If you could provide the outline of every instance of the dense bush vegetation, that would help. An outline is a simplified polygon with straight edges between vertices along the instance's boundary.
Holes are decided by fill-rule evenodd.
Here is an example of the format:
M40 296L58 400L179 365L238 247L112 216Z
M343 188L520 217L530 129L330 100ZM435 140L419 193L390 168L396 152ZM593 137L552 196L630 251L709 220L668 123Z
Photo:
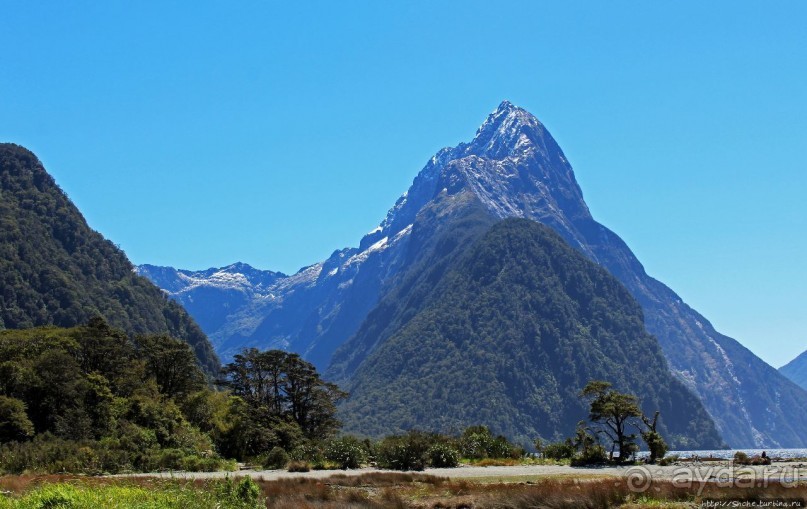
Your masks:
M354 437L349 436L345 436L334 439L328 441L325 446L324 456L328 461L332 462L342 469L353 469L358 468L368 461L368 452L365 444Z
M279 446L274 446L266 455L262 462L262 467L269 469L284 469L289 461L289 456L287 452Z
M402 435L392 436L381 439L376 446L376 463L381 468L400 470L422 470L427 467L450 468L458 466L461 458L470 461L482 459L521 459L525 453L523 449L509 442L503 436L493 436L486 426L471 426L463 431L459 437L416 431L411 431Z
M424 433L416 432L411 432L405 435L388 437L380 441L377 450L377 463L380 468L405 471L421 471L428 465L428 454L432 441L431 437Z
M427 455L430 466L436 468L453 468L459 466L460 456L458 451L450 445L446 443L436 443L427 450Z
M85 326L68 329L48 328L0 332L0 458L0 469L16 472L26 470L52 472L114 472L125 470L187 469L208 470L226 467L227 463L216 454L212 437L193 422L194 415L183 410L193 408L194 401L213 397L188 343L165 336L141 336L131 340L124 332L109 327L100 317Z
M132 340L123 332L110 327L98 317L85 326L65 329L51 327L0 332L0 470L15 472L105 472L167 470L212 470L233 467L221 457L250 460L271 468L284 468L289 459L288 451L300 451L306 460L321 460L323 444L329 459L346 468L354 468L367 460L365 450L357 440L345 438L328 441L340 427L335 417L335 400L344 395L336 386L323 382L312 366L295 355L277 351L246 351L224 370L221 383L230 389L225 392L211 391L188 344L163 335L139 336Z
M561 461L573 458L576 453L576 449L570 438L565 441L561 442L550 443L543 447L542 453L545 458Z
M523 448L515 446L508 441L504 436L494 436L486 426L471 426L464 431L459 441L459 449L463 457L471 459L500 458L510 458L515 459L523 456L525 452Z

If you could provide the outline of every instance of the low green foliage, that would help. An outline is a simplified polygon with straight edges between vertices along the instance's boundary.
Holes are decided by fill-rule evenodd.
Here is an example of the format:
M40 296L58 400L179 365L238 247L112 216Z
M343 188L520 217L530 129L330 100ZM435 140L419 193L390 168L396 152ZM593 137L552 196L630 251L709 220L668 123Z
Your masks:
M321 444L316 442L303 442L298 445L291 451L290 456L293 460L297 460L309 462L313 464L322 464L325 459Z
M601 465L607 463L609 459L608 455L604 447L598 444L595 444L585 449L574 455L571 459L571 466L582 466Z
M61 473L65 472L91 474L117 473L135 471L181 470L190 471L209 471L234 470L235 462L224 459L212 453L201 453L180 449L161 449L155 445L142 449L138 447L140 442L129 442L114 439L78 441L66 440L44 434L29 442L14 442L0 447L0 466L7 472L17 474L26 472L45 473Z
M187 402L214 398L190 348L186 343L166 336L147 336L131 339L122 332L111 328L101 319L94 319L86 326L69 329L47 328L0 332L0 467L0 471L49 473L68 472L89 474L161 470L215 470L229 468L229 463L215 453L216 445L211 437L220 426L216 412L200 415L193 413L193 423L182 409L196 409Z
M427 466L428 460L427 453L434 440L432 435L416 431L411 431L405 435L387 437L380 441L377 448L377 463L380 468L405 471L421 471Z
M509 458L516 459L524 455L524 450L512 444L503 436L494 436L488 427L484 426L472 426L465 429L459 440L459 449L463 457L470 459L499 458Z
M454 468L459 465L460 455L456 449L447 443L436 443L428 449L427 454L430 466L436 468Z
M356 438L351 436L345 436L329 440L325 446L324 455L326 459L336 464L342 469L353 469L360 468L367 460L367 452L363 443Z
M279 447L275 447L270 451L269 451L263 459L262 464L263 467L269 469L283 469L289 461L289 457L285 450Z
M57 484L44 484L18 498L0 497L0 509L41 509L45 508L94 509L128 509L133 508L166 509L255 509L264 507L258 485L248 477L236 482L229 480L210 482L198 487L189 482L166 481L149 487L130 484L87 486L61 483Z
M546 444L543 448L543 454L545 458L556 460L563 460L570 459L576 454L576 449L570 439L566 441Z

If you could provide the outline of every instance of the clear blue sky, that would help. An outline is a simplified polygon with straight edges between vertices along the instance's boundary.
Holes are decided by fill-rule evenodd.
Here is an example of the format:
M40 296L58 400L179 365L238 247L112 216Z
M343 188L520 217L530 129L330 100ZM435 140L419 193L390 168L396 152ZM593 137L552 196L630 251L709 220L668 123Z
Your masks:
M358 240L376 225L436 149L470 139L487 114L505 97L531 111L545 123L570 158L594 216L626 239L650 273L670 285L723 332L732 335L776 367L807 348L807 211L807 2L638 2L325 2L296 6L297 2L50 2L4 1L0 26L0 140L20 143L35 151L94 227L125 249L133 261L199 269L243 260L258 267L292 272Z

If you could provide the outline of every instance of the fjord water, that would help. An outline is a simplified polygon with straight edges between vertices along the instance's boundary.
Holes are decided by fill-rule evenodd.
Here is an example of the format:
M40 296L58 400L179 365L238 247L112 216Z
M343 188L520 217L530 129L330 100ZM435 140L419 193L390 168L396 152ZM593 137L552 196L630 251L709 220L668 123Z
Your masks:
M694 456L702 458L732 459L737 452L741 452L746 454L750 457L759 456L764 452L769 457L774 459L778 458L783 459L798 459L807 458L807 449L803 448L792 448L788 449L736 449L714 450L698 450L668 451L667 456L677 455L683 458L690 458ZM643 457L642 452L638 456Z

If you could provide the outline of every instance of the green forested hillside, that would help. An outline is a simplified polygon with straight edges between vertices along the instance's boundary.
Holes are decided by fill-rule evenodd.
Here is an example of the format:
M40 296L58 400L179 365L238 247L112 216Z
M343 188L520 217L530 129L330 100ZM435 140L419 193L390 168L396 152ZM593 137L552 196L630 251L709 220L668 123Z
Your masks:
M616 279L567 245L557 234L539 223L520 219L500 221L474 240L451 244L460 255L452 258L443 253L435 265L424 262L384 299L353 339L335 357L334 373L342 374L351 397L340 408L346 430L375 436L415 428L449 432L474 423L485 423L495 431L527 444L536 437L553 440L572 433L577 422L587 417L586 408L577 395L590 379L607 380L619 389L639 395L646 414L661 410L660 431L674 448L709 448L722 446L721 439L699 400L671 375L657 341L645 331L640 306ZM363 359L348 358L345 353L359 349L370 354ZM456 237L458 231L447 227L443 238Z
M227 395L212 394L188 344L164 335L129 337L122 331L111 328L99 317L85 326L66 328L48 327L0 331L0 471L21 472L111 472L165 468L215 469L223 466L223 462L214 452L214 426L206 424L214 418L199 418L199 409L221 399L222 408L227 404Z
M133 272L133 267L123 252L111 242L90 228L79 211L57 185L31 151L13 144L0 144L0 329L18 329L46 325L70 327L86 323L91 318L99 315L112 325L132 334L163 333L183 339L191 345L200 363L209 374L218 371L218 360L205 335L180 305L168 300L156 286Z

